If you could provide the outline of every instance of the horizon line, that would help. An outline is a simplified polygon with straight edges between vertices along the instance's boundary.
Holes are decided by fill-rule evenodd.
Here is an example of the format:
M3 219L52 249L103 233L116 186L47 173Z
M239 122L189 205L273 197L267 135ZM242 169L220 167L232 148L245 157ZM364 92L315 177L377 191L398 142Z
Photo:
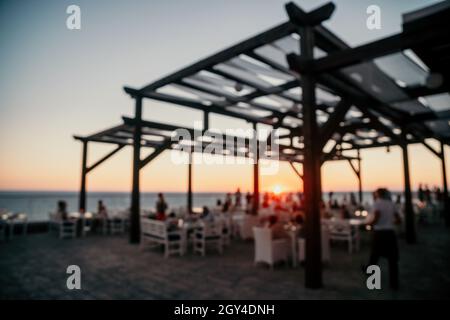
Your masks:
M31 193L35 192L50 193L79 193L79 190L65 190L43 189L0 189L0 192L16 192ZM93 190L91 191L87 191L87 194L92 193L130 193L131 195L131 190ZM170 191L166 190L154 191L149 191L141 190L141 193L187 193L187 191ZM358 190L354 189L355 190L323 190L322 193L327 193L331 192L338 193L358 193ZM232 191L229 190L225 191L203 191L193 191L193 194L198 193L235 193L236 190ZM296 193L301 190L286 190L281 193ZM400 189L391 189L390 192L404 192ZM273 190L261 190L260 193L271 192ZM363 190L362 193L369 192L373 192L375 189L371 190ZM246 193L247 191L241 189L241 193ZM252 190L248 192L253 193ZM303 189L301 192L303 193Z

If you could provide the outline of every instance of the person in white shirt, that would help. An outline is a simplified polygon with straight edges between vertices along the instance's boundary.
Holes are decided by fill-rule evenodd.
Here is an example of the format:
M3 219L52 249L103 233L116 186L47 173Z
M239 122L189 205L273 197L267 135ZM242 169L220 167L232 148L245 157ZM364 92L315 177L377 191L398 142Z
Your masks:
M386 188L379 188L374 193L373 220L369 223L374 231L373 235L371 253L369 261L369 265L377 265L379 258L382 257L388 258L390 279L390 287L395 290L398 290L399 285L398 272L398 261L399 257L398 250L397 239L395 231L395 224L400 222L400 217L396 209L395 203L391 199L391 194Z

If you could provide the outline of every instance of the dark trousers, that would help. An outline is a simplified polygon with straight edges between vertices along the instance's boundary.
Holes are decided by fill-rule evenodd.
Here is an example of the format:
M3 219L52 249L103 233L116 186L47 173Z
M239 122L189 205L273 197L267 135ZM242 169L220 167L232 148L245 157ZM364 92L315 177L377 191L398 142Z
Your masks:
M372 242L371 254L370 256L369 265L377 265L380 257L384 257L387 258L389 266L389 275L390 287L393 289L398 289L399 285L399 277L398 262L399 258L397 240L396 236L395 231L391 230L384 230L382 231L374 231Z

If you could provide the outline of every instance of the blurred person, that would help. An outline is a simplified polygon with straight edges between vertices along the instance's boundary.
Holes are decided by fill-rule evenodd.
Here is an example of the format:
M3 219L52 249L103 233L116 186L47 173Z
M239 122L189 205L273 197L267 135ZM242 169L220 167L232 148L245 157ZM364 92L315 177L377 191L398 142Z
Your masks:
M201 214L200 218L205 221L210 221L214 220L214 216L213 215L207 206L203 206L202 210L202 214Z
M352 191L350 194L350 204L353 206L357 206L357 203L355 195Z
M431 205L432 201L431 196L431 191L428 186L429 185L425 185L424 195L425 197L425 203L426 201L427 205Z
M328 194L328 204L329 208L332 208L333 206L333 198L334 192L332 191L331 190Z
M230 193L227 193L225 199L224 203L223 204L222 212L228 212L231 208L232 204L232 200L231 195Z
M319 208L320 212L320 217L323 219L328 219L332 217L332 216L329 210L328 211L324 201L322 200L320 200Z
M99 200L98 203L97 209L97 213L100 218L104 219L108 218L108 216L107 209L102 200Z
M168 207L167 203L166 202L162 193L159 193L158 195L158 199L156 203L156 220L159 220L164 221L166 218L166 211Z
M351 219L351 215L347 207L348 206L342 205L340 208L340 218L345 220L347 219Z
M268 208L269 206L269 200L270 196L269 196L268 192L265 192L263 196L263 200L262 207L264 208Z
M251 210L252 206L252 202L253 198L252 194L249 192L248 191L245 197L246 199L246 210Z
M335 199L332 204L331 208L334 209L338 209L339 208L339 204L337 200L338 199Z
M288 238L289 236L287 233L285 227L284 229L284 224L279 221L278 216L274 215L270 215L268 218L267 225L271 230L272 234L272 239L279 239Z
M424 191L422 187L422 185L420 182L418 189L418 198L420 202L424 202L425 198Z
M347 195L345 194L344 193L342 201L342 205L348 205Z
M175 213L176 212L171 212L167 217L165 220L165 221L167 228L168 231L172 231L178 229L178 219Z
M239 208L240 206L241 208L242 202L242 195L240 189L241 188L237 188L237 191L235 193L235 206Z
M391 198L389 191L384 188L379 188L374 193L373 217L369 224L374 229L371 247L371 252L369 260L369 265L377 265L380 257L384 257L387 258L389 265L390 283L390 287L396 291L399 287L398 263L399 257L396 232L395 231L395 224L401 223L400 217Z
M56 219L64 221L68 220L67 203L64 201L58 201L57 205L56 218Z

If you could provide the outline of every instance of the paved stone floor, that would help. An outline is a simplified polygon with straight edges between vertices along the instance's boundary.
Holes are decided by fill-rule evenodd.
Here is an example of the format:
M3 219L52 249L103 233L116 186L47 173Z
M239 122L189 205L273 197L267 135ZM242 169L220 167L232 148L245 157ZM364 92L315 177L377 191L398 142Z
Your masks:
M128 245L126 236L90 236L81 239L61 240L50 234L36 234L0 243L0 299L7 299L404 299L450 298L450 232L441 226L423 227L419 230L419 243L413 246L407 245L400 239L401 261L400 265L401 287L400 292L391 292L387 287L387 273L382 274L382 290L369 291L365 285L365 277L360 270L360 265L366 260L368 253L367 235L364 236L361 253L349 255L343 245L332 246L332 262L324 268L324 289L310 290L304 288L304 271L302 267L296 269L282 265L272 270L264 266L255 266L253 262L253 246L251 242L234 241L221 256L214 253L201 257L190 253L186 256L164 259L159 249L140 251L138 246ZM82 273L82 290L69 291L66 287L66 267L72 264L80 266ZM382 271L388 264L381 263Z

